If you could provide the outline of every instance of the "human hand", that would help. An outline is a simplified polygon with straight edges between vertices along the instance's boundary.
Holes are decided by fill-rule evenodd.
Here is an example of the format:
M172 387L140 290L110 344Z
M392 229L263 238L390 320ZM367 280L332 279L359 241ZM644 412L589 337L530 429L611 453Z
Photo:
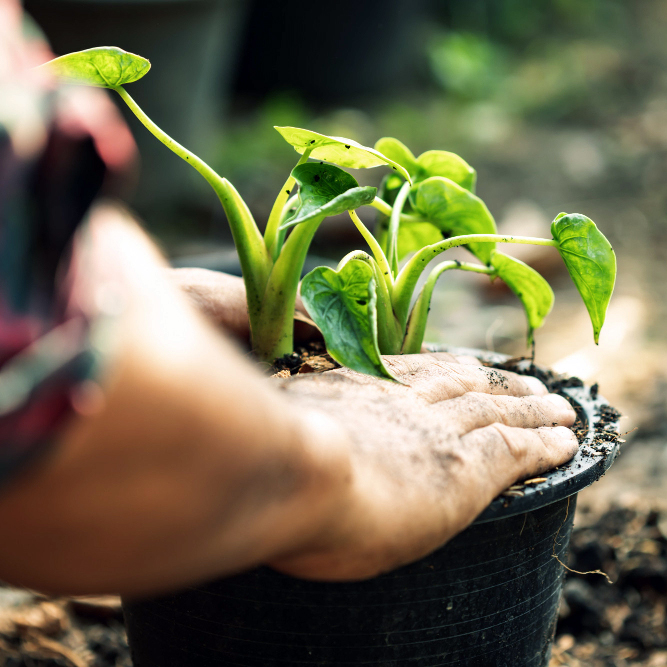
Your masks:
M213 323L241 342L249 344L250 332L245 287L242 278L215 271L198 268L167 269L171 281L186 294L193 305ZM295 342L300 344L322 337L312 321L308 318L300 297L297 297L295 313L295 328L294 332Z
M570 460L579 446L570 426L575 421L575 412L565 398L549 393L538 379L479 366L477 359L446 354L423 354L385 357L385 362L402 384L388 382L343 369L315 375L301 375L281 382L295 409L324 413L329 419L330 428L312 437L333 438L342 432L351 442L352 472L348 502L308 545L270 563L274 568L298 577L334 580L357 579L373 576L426 555L466 527L501 492L518 479L534 476Z

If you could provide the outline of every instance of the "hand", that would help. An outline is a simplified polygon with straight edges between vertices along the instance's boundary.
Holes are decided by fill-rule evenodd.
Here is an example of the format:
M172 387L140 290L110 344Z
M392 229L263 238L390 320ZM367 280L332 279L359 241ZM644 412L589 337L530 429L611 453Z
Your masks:
M216 271L198 268L167 269L168 275L172 282L184 292L194 306L211 322L242 342L248 342L250 337L250 331L244 283L241 278Z
M192 304L214 324L222 329L242 343L249 343L250 334L245 287L242 278L215 271L198 268L180 268L178 269L168 269L168 274L173 283L187 295ZM295 343L300 344L317 339L321 339L321 334L315 325L308 317L300 298L297 297L295 316Z
M402 384L392 383L342 369L317 375L296 376L281 383L295 410L317 411L329 417L328 439L342 431L352 444L352 477L347 507L335 515L311 544L271 563L273 567L295 576L331 580L356 579L373 576L426 555L466 527L500 492L519 479L535 476L569 460L579 448L570 426L575 420L574 410L564 398L550 393L538 379L482 367L477 359L443 354L384 357L386 363Z

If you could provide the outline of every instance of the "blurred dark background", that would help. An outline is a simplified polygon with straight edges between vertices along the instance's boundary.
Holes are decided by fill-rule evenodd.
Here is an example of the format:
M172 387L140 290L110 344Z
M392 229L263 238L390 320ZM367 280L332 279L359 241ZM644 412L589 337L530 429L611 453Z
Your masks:
M584 213L596 221L618 252L619 278L599 347L594 347L588 317L557 256L549 248L509 250L541 271L556 288L556 307L537 337L537 360L593 383L627 415L628 448L607 478L580 499L580 508L608 508L612 503L667 502L667 341L667 0L340 0L334 3L299 0L24 0L58 54L110 43L150 58L154 70L128 90L163 129L200 154L237 187L263 227L273 200L298 157L272 127L289 124L351 138L371 147L380 136L396 136L417 154L430 148L458 152L478 170L478 191L504 231L548 237L550 221L561 211ZM234 255L224 215L214 195L198 175L145 132L134 118L128 118L142 154L142 176L130 202L175 262L234 270ZM435 293L427 339L525 355L525 322L517 300L501 286L489 286L484 277L446 275ZM350 248L364 246L348 219L326 221L312 249L322 261L337 262ZM605 662L600 664L667 665L667 645L647 654L645 662ZM362 183L377 185L383 174L379 169L354 173ZM590 658L561 664L599 664ZM372 225L373 211L362 211L362 216Z

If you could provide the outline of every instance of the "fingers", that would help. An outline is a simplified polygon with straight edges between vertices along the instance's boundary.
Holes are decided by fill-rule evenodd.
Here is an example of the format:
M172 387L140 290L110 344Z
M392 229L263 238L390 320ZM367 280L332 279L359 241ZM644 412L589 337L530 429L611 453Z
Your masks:
M461 356L443 352L437 353L425 352L427 353L399 355L383 355L383 360L388 368L397 376L412 374L424 369L428 370L435 362L463 364L480 366L479 360L471 356Z
M427 352L426 354L435 360L446 361L477 366L481 366L480 360L474 356L468 355L459 355L443 352Z
M469 357L462 362L457 359L451 361L446 357L437 357L433 355L405 355L403 356L387 356L383 358L386 364L401 382L411 387L425 400L432 403L457 397L469 392L475 392L498 395L523 396L535 395L542 396L549 392L542 382L531 376L521 376L514 373L480 366L478 361L476 365L469 362Z
M578 449L578 442L573 432L564 426L529 429L505 426L504 424L495 424L473 431L463 436L460 441L477 462L488 474L489 483L493 485L496 494L518 479L534 476L551 469L566 462L572 458Z
M437 409L439 414L445 419L449 428L458 435L463 435L471 431L497 423L512 427L525 428L532 428L562 426L571 426L576 418L576 413L568 401L559 395L551 394L544 396L518 397L494 395L470 392L460 397L434 404L428 409Z

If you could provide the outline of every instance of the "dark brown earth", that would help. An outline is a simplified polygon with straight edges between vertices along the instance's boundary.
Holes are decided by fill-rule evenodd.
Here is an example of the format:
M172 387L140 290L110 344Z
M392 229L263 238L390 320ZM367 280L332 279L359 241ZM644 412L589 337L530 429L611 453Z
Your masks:
M23 590L0 587L0 667L132 667L120 606L120 599L114 596L79 598L49 598Z
M565 665L571 667L628 667L632 666L659 667L667 666L667 513L643 503L631 502L611 508L600 515L587 516L587 524L574 529L570 550L569 568L583 572L600 569L610 577L613 583L609 584L603 576L569 573L566 579L551 667Z

